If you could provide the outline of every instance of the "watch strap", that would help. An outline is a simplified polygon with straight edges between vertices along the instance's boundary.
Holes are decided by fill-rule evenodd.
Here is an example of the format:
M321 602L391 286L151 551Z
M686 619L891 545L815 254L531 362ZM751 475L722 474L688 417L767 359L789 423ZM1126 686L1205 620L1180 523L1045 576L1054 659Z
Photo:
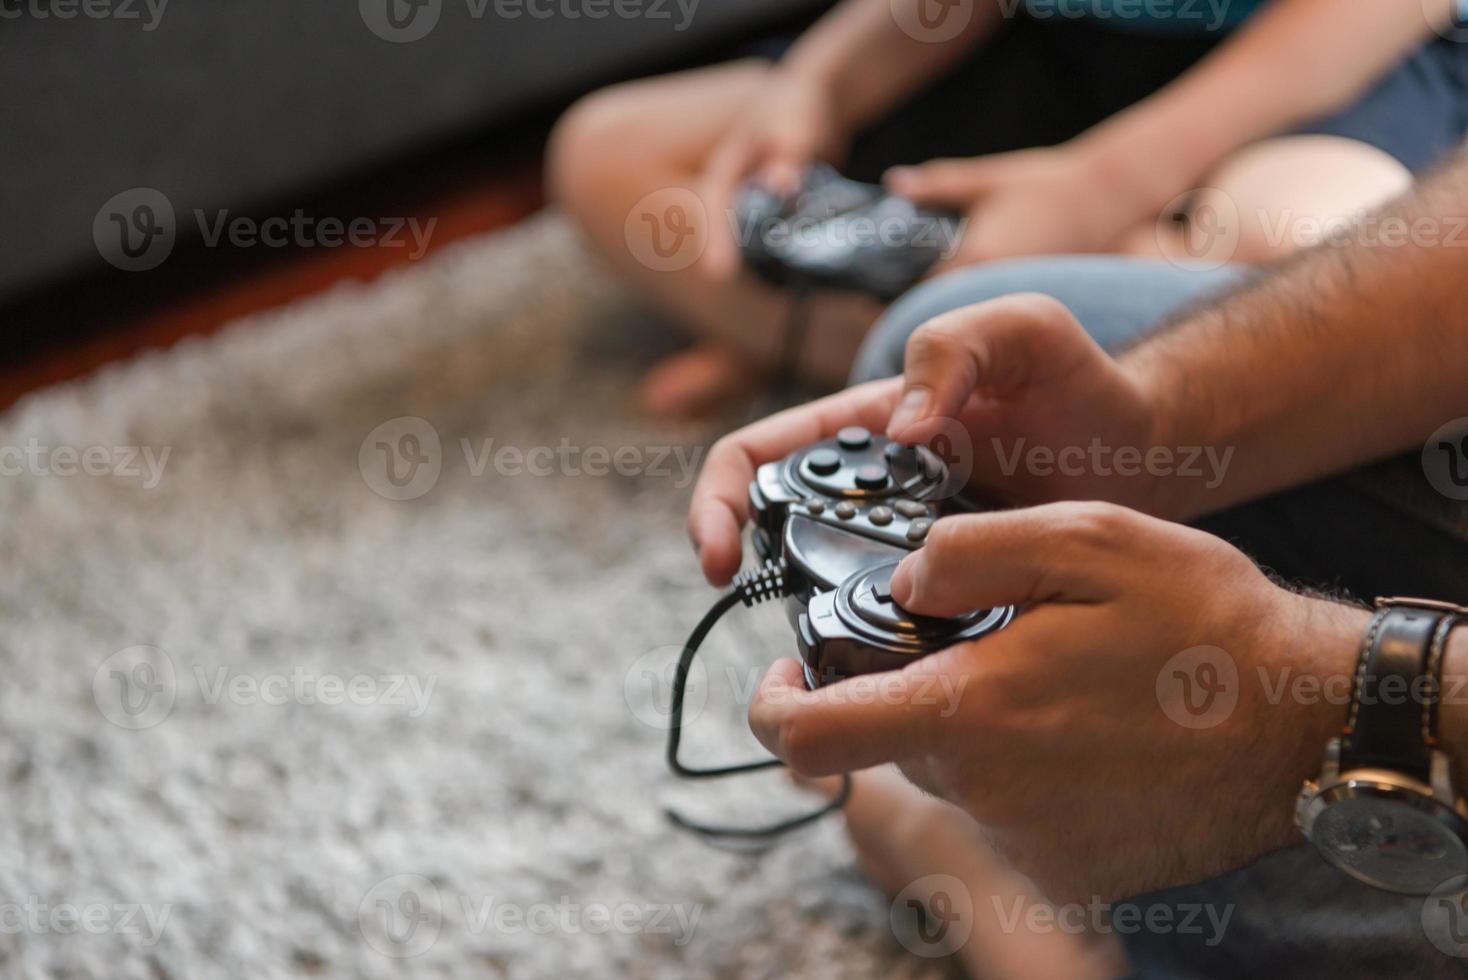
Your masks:
M1464 622L1463 616L1458 610L1443 615L1437 626L1429 648L1425 670L1429 685L1429 695L1422 714L1422 734L1425 743L1430 749L1438 746L1437 732L1439 711L1442 699L1442 671L1448 637L1452 630Z
M1385 768L1428 782L1430 778L1432 729L1435 721L1435 690L1429 691L1429 654L1435 649L1439 628L1447 614L1442 610L1403 605L1388 605L1376 610L1363 639L1340 756L1341 771L1362 768Z

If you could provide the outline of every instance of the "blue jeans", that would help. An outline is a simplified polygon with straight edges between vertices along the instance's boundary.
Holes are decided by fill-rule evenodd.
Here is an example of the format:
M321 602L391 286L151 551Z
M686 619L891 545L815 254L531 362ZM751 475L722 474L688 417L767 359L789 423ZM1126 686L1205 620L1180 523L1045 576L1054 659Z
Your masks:
M1268 855L1250 866L1212 880L1134 899L1136 906L1170 908L1172 928L1121 935L1138 977L1353 976L1464 977L1468 962L1444 955L1427 940L1422 923L1423 899L1393 895L1361 885L1326 864L1303 843ZM1468 565L1468 545L1342 480L1327 480L1210 517L1198 524L1239 545L1266 566L1287 577L1329 587L1344 587L1359 596L1399 594L1456 597ZM1007 262L956 272L918 287L895 303L874 329L857 358L853 382L899 374L907 338L922 323L939 313L1014 292L1045 292L1066 304L1103 347L1116 348L1171 314L1239 283L1240 271L1190 272L1162 263L1107 257L1063 257ZM1192 923L1202 931L1183 931L1182 922L1196 908L1211 908L1216 916L1231 912L1219 942L1205 910Z

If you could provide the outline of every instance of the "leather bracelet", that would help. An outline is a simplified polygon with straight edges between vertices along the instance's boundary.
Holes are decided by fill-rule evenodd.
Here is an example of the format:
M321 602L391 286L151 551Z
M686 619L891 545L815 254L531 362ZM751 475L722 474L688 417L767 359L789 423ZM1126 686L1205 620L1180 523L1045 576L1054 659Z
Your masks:
M1452 630L1464 622L1462 615L1456 612L1449 612L1442 617L1437 626L1429 649L1425 672L1429 687L1429 695L1424 702L1422 726L1422 735L1424 743L1432 748L1438 745L1437 727L1442 696L1442 673L1446 644Z
M1439 629L1448 614L1444 609L1392 603L1377 610L1364 637L1346 729L1341 745L1341 769L1388 768L1427 782L1430 777L1430 743L1423 734L1432 730L1431 696L1417 696L1433 682L1425 679ZM1395 677L1401 690L1387 690Z

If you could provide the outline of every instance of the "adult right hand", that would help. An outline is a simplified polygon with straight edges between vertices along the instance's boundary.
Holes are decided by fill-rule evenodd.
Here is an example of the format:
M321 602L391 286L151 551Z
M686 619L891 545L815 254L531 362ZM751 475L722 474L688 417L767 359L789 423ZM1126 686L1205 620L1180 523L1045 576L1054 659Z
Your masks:
M793 193L799 188L804 170L817 160L839 165L847 150L853 133L842 120L841 106L828 85L778 66L770 69L764 84L756 89L745 108L707 158L700 183L701 194L716 225L728 215L740 183L749 178L757 179L779 193ZM713 278L728 279L739 269L739 255L732 235L721 232L711 235L702 262L702 269Z
M905 376L867 384L778 414L725 436L712 448L693 494L687 527L706 577L714 585L725 585L740 567L742 528L748 517L748 486L759 464L779 459L812 442L833 436L844 425L861 425L908 443L967 441L968 447L958 446L959 464L970 467L969 486L989 498L1012 506L1070 499L1105 500L1155 514L1164 511L1157 478L1142 468L1132 476L1082 460L1079 467L1033 467L1036 451L1057 455L1074 447L1084 452L1094 443L1112 454L1125 446L1144 456L1156 442L1157 419L1145 385L1099 347L1064 305L1046 296L1018 294L946 313L924 324L909 340Z

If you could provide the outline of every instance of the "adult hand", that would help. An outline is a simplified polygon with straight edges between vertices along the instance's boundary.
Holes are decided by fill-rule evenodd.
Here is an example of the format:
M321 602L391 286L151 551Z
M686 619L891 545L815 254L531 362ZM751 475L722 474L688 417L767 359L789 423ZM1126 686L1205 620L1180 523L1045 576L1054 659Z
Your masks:
M817 160L836 163L845 155L852 133L843 122L838 99L828 86L789 70L775 67L707 159L699 186L710 214L716 222L728 214L739 185L747 178L756 178L778 193L793 193L799 188L804 169ZM719 229L710 239L700 266L710 277L729 278L739 269L739 258L733 236Z
M1077 146L1066 145L963 159L939 159L919 166L894 168L884 177L888 189L921 204L958 208L968 221L957 251L934 269L935 274L963 266L1015 256L1105 251L1154 215L1149 213L1150 199L1138 192L1138 181L1126 179L1099 157Z
M1101 350L1062 304L1041 295L1015 295L941 315L918 329L908 343L906 377L867 384L781 413L726 436L713 446L694 492L687 525L708 580L725 585L740 566L740 532L748 516L747 487L758 465L781 458L848 425L861 425L903 441L928 443L942 438L955 464L969 469L969 486L986 496L1013 505L1065 499L1106 499L1153 511L1160 509L1159 479L1142 467L1118 467L1109 456L1104 464L1066 465L1068 449L1089 451L1093 441L1113 455L1123 447L1142 454L1153 443L1158 416L1149 402L1146 388ZM1030 465L1036 447L1050 452L1053 466L1046 468Z
M940 615L1013 602L1026 607L1008 629L921 659L900 672L866 675L808 692L795 661L782 660L769 671L749 709L750 724L761 742L801 775L820 776L894 762L918 785L962 807L984 827L1002 854L1055 901L1107 901L1222 873L1293 841L1292 805L1302 780L1317 773L1325 743L1343 725L1344 707L1329 698L1291 698L1289 681L1306 677L1346 691L1367 612L1300 596L1276 587L1241 553L1215 537L1108 504L1068 503L939 520L924 547L904 560L892 580L893 598L917 614Z

